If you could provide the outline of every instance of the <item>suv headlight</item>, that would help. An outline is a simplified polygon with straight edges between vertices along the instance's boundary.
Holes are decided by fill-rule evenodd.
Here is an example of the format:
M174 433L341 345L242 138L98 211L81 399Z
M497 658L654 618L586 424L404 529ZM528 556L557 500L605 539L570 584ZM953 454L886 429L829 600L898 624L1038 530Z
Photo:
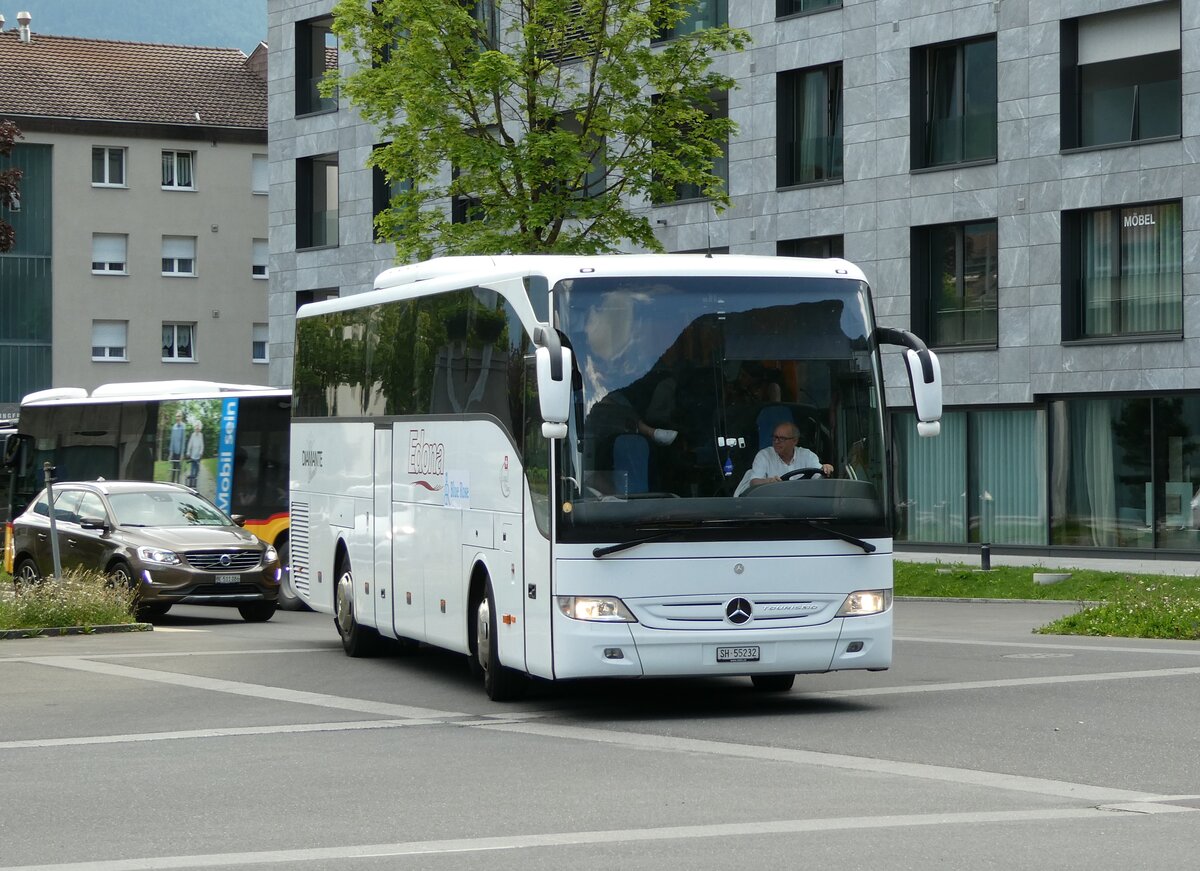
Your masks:
M568 618L577 620L601 622L637 622L636 619L620 599L615 597L582 597L560 596L557 600L560 611Z
M890 608L892 601L892 590L887 589L855 591L848 595L835 616L846 617L871 615L884 612Z
M268 544L264 553L263 559L265 563L274 562L278 560L278 554L275 548Z
M158 548L142 546L137 549L139 559L144 562L162 565L179 565L181 561L176 553L169 550Z

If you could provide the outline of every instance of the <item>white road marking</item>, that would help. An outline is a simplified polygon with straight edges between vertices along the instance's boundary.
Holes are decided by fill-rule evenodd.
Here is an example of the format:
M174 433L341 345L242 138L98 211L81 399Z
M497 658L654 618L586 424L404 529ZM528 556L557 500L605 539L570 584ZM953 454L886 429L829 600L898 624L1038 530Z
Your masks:
M139 668L89 660L88 659L57 658L27 659L27 663L139 680L168 684L262 699L331 708L405 719L439 719L469 716L460 712L452 712L309 692L178 673Z
M958 682L806 692L804 696L822 698L844 698L991 689L1026 686L1049 685L1176 677L1200 674L1200 667L1189 667L1121 672L1111 672Z
M20 866L0 866L0 871L159 871L163 869L209 868L413 856L428 856L492 851L583 846L591 844L635 843L694 840L700 838L744 838L748 836L776 836L871 829L1061 821L1140 820L1142 813L1122 813L1092 808L896 815L754 822L504 836L301 849L153 857Z

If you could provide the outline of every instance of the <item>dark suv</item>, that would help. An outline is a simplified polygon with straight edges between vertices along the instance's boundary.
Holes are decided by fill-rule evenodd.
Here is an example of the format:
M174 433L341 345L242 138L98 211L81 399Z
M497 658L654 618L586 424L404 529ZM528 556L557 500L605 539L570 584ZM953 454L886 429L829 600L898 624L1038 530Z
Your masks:
M176 603L234 605L247 622L269 621L276 609L281 571L277 551L243 529L215 505L192 490L178 484L104 480L93 482L73 482L54 485L55 519L62 569L80 568L101 571L117 582L138 590L138 615L143 618L163 615ZM35 580L53 571L47 492L43 491L13 522L14 572L20 579Z

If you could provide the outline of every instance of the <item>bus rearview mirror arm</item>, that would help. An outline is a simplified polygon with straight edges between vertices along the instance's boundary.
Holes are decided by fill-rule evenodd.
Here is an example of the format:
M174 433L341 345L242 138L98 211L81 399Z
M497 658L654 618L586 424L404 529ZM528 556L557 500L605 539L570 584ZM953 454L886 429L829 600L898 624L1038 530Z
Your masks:
M917 430L919 435L928 437L938 435L940 431L940 420L942 413L942 383L939 359L918 336L906 330L887 327L877 327L875 333L876 343L896 345L905 348L904 358L908 373L914 408L918 419Z

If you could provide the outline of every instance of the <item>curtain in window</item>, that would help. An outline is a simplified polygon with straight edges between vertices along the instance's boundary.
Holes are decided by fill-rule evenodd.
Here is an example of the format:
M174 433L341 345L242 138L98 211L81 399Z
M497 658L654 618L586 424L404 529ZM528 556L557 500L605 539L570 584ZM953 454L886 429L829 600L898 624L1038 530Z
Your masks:
M1121 320L1126 332L1159 332L1180 330L1182 313L1182 246L1181 209L1179 203L1166 203L1121 210L1122 223L1120 252L1122 280Z
M1084 334L1090 336L1112 335L1117 329L1114 307L1118 284L1114 266L1116 254L1114 240L1116 233L1116 214L1108 210L1090 213L1084 216L1082 231L1082 264L1084 317Z
M970 445L971 479L974 483L971 506L977 517L972 520L979 530L978 541L1009 544L1045 544L1047 524L1046 473L1046 429L1044 413L1034 410L996 410L971 414Z
M811 70L802 77L800 92L801 107L798 113L799 129L796 136L797 162L797 184L840 177L840 92L836 69ZM833 157L836 152L839 157L836 173ZM835 136L839 136L835 152Z
M933 165L954 161L960 158L961 118L962 97L960 88L961 78L958 61L958 46L949 46L930 50L928 54L928 119L926 164Z
M904 414L896 416L895 436L900 464L897 477L898 523L898 536L908 541L962 543L967 541L966 512L967 434L966 413L944 413L941 434L936 438L922 438L916 434L914 415Z

